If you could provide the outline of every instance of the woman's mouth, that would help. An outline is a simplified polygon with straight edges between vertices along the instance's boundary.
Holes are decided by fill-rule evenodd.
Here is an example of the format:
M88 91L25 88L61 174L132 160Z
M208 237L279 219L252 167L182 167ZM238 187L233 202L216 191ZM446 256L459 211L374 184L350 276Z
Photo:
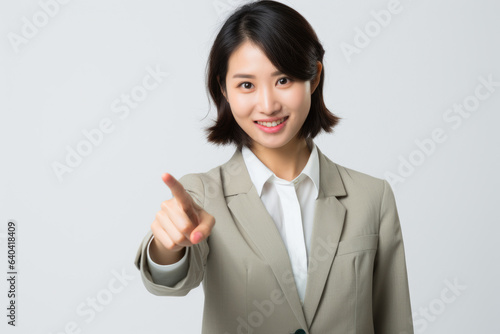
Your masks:
M285 117L279 120L271 122L264 122L254 121L254 122L259 128L268 133L273 133L277 132L283 128L289 116L285 116Z

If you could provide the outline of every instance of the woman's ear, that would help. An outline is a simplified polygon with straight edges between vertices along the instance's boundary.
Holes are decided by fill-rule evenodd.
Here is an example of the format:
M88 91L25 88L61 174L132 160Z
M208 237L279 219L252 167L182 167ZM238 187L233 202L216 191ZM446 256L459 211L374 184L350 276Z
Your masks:
M311 82L311 95L312 95L319 84L321 78L322 64L320 61L317 61L317 75Z

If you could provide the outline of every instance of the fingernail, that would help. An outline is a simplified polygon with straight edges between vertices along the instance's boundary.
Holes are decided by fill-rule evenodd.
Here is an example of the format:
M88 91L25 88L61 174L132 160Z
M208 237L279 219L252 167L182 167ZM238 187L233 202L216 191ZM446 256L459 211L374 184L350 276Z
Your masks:
M195 243L197 243L203 238L203 234L200 232L195 232L194 235L194 239Z

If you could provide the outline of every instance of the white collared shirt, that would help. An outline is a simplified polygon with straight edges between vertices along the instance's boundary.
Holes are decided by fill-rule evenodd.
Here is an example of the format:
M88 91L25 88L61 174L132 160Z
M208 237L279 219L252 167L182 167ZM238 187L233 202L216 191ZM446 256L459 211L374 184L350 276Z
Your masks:
M308 254L310 253L311 237L313 225L315 202L319 193L319 159L316 144L312 141L312 150L306 165L300 174L293 181L287 181L276 176L268 167L264 165L250 149L243 146L242 155L251 179L263 203L274 222L281 236L289 255L292 268L300 299L303 304L307 280ZM168 265L160 265L153 262L149 256L149 243L147 248L148 262L154 283L173 286L187 274L188 266L187 258L189 250L189 246L182 259L175 263Z

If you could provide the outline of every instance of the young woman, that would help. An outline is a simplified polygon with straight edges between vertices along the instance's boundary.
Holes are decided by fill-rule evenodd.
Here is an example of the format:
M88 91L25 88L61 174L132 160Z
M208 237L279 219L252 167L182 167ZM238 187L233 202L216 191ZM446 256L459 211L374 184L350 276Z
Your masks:
M272 1L258 1L240 7L228 18L214 41L208 62L207 86L217 109L217 121L207 129L208 141L217 144L235 144L237 148L230 160L204 173L187 174L178 180L166 173L162 177L174 197L164 202L138 250L135 262L147 290L156 295L183 296L202 282L205 295L203 333L376 333L380 334L413 333L409 291L402 235L394 195L387 181L336 164L323 154L312 140L321 131L331 132L340 119L326 108L322 93L325 70L323 63L324 50L311 26L298 12L283 4Z

